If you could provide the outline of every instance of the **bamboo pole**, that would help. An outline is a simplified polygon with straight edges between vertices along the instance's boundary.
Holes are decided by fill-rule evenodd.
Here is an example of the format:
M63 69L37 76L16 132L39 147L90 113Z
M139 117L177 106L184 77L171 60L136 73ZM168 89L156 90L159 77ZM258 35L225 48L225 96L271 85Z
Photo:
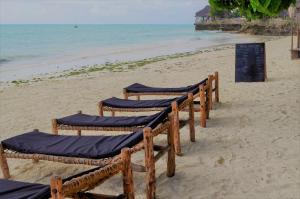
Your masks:
M8 165L6 156L5 155L4 149L1 143L0 146L0 165L3 175L4 178L6 179L10 178L10 174Z
M123 91L124 99L128 100L126 99L128 99L128 94L126 89L124 87Z
M123 162L123 168L122 172L123 176L123 184L124 194L127 199L133 199L135 198L134 193L133 175L132 171L131 162L131 156L130 149L128 148L123 148L121 151L121 155Z
M206 127L206 115L207 117L206 113L205 96L204 86L202 85L200 85L200 90L199 88L200 92L200 123L201 127Z
M173 128L174 124L173 122L174 118L174 114L172 113L170 114L169 115L169 121L171 121L171 123L168 129L168 138L167 136L169 148L168 152L167 165L167 176L170 177L174 176L175 174L175 167L176 169L175 160L175 154L174 137Z
M219 74L216 70L215 75L215 101L218 102L219 102Z
M63 185L61 177L55 176L54 175L51 179L51 184L50 182L51 188L51 199L64 199L63 191L62 189Z
M190 135L190 140L191 142L195 142L195 133L194 118L194 108L193 97L193 93L188 93L189 105L189 119Z
M179 112L178 105L176 101L174 101L171 103L172 109L173 114L174 112L174 121L173 119L174 125L174 131L173 129L174 134L175 150L176 154L178 155L182 155L181 152L180 136L179 127Z
M77 131L77 135L80 136L81 136L81 130L78 129ZM80 110L79 109L78 114L82 114L82 111Z
M102 116L104 115L103 106L103 102L102 101L98 103L98 107L99 115Z
M57 120L56 119L52 119L52 133L56 135L58 135L58 129Z
M205 95L205 105L206 115L206 119L209 119L210 107L210 98L209 94L210 96L209 89L209 81L208 79L207 84L204 89Z
M212 98L213 82L212 84L213 80L213 75L209 75L208 78L208 90L209 96L208 94L209 98L209 101L208 99L209 105L209 110L212 110L213 102L212 104L212 100L213 96Z
M35 158L33 158L32 161L34 163L38 163L39 161L39 159ZM34 129L33 132L39 132L39 130L38 129Z
M154 159L153 140L152 132L151 128L148 127L143 130L144 138L144 145L145 157L146 177L146 198L149 199L154 199L155 197L155 193L156 187L155 182L155 163Z

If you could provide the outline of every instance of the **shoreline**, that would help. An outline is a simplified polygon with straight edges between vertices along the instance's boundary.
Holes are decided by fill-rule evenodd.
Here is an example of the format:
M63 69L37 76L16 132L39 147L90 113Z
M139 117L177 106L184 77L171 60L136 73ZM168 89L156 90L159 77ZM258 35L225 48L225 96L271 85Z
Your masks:
M139 60L144 58L190 51L203 47L211 46L217 44L228 43L239 39L239 36L226 33L219 34L218 31L209 31L195 32L191 26L171 25L169 28L164 26L159 26L152 28L140 25L136 26L126 26L121 28L117 26L89 26L80 28L74 32L74 28L66 27L59 27L64 31L55 31L55 27L41 27L42 35L48 34L47 28L55 33L48 36L52 39L52 43L46 41L41 43L39 40L44 41L38 33L27 35L29 38L29 44L28 48L17 50L19 46L13 47L18 43L14 40L9 40L1 43L1 49L6 49L0 54L0 58L8 61L0 63L0 78L3 82L21 79L30 79L34 76L47 73L53 73L87 65L104 64L107 62L113 63L119 61ZM70 35L75 35L66 41L60 39ZM32 31L33 27L24 27L24 31ZM90 35L89 39L81 39L86 35ZM9 30L14 32L14 28L7 28L6 32ZM16 33L22 29L16 26Z
M176 53L166 55L162 55L141 59L125 61L106 62L105 64L99 64L78 66L78 67L65 70L57 72L35 75L30 78L21 79L17 79L9 81L0 81L0 88L3 88L13 86L17 86L31 84L42 81L56 79L65 78L84 75L88 77L93 73L98 72L126 72L131 71L149 64L167 60L191 56L204 53L234 48L234 43L227 43L225 44L219 44L213 45L206 47L200 47L199 49L191 51ZM254 42L266 42L283 38L282 36L252 36L251 39ZM248 38L246 37L250 35L245 34L231 33L232 34L236 34L242 37Z

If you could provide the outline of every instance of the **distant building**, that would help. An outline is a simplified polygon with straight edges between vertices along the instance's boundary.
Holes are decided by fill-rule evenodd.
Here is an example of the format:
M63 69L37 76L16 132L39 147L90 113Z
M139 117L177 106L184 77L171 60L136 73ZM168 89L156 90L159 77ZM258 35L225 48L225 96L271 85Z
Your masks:
M295 18L296 26L296 30L292 31L291 44L291 58L294 59L300 59L300 0L297 0L296 4L297 5L290 10L292 10L291 15L292 18ZM294 37L295 35L296 37L296 38ZM297 34L294 34L295 33Z
M199 24L200 23L209 21L211 18L210 9L211 11L210 6L207 5L205 8L197 12L196 11L195 18L195 24Z
M296 16L300 22L300 0L297 0L296 7Z
M300 0L297 0L295 8L294 6L291 6L288 10L290 18L298 18L299 21L300 19Z
M288 10L284 10L280 12L279 17L284 18L285 19L289 17L289 13Z

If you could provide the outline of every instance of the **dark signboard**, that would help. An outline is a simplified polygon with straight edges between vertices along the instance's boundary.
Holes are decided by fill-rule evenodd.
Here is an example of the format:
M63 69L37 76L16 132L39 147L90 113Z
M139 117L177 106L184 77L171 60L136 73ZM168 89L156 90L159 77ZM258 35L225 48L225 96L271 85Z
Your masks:
M235 81L238 82L261 82L265 81L266 77L266 64L265 47L265 43L247 43L243 44L236 44L236 53L235 74Z

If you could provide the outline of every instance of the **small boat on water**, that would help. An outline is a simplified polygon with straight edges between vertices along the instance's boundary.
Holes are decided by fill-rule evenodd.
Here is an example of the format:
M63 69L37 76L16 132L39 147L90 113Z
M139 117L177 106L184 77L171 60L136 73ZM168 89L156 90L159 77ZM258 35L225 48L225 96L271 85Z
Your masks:
M74 25L74 28L78 28L78 25Z

